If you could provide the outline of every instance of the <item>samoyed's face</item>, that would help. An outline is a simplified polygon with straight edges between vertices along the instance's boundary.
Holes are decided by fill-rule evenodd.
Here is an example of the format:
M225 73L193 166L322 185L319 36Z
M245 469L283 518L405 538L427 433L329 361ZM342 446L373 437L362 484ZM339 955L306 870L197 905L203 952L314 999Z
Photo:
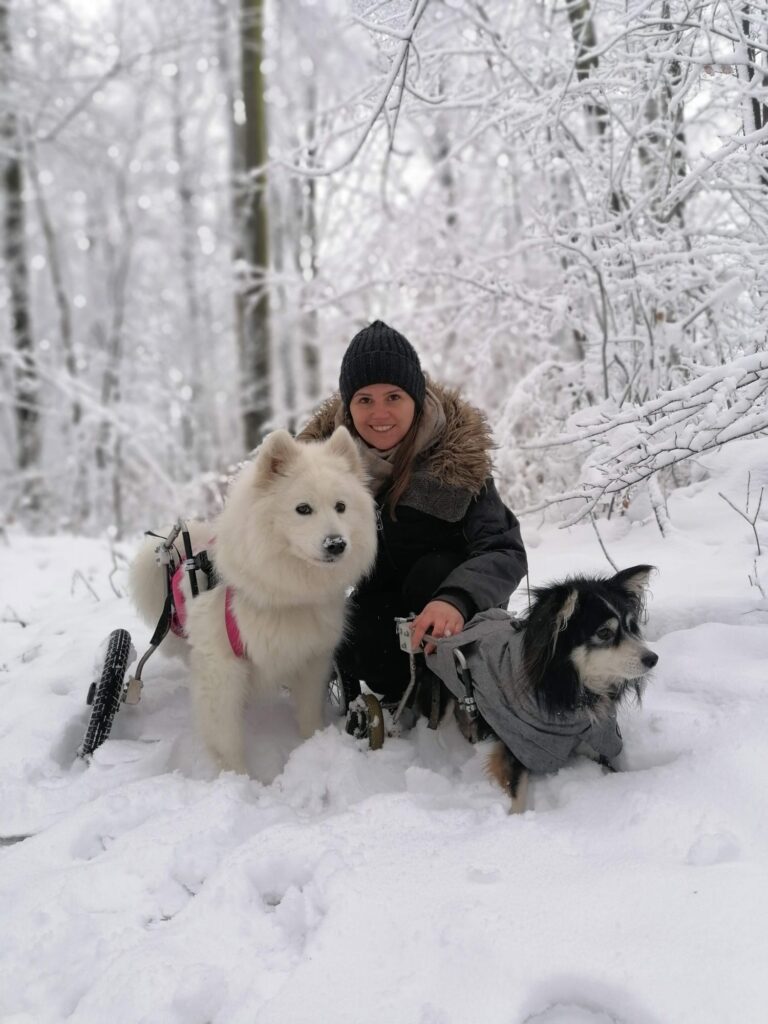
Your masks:
M332 587L349 587L358 581L373 565L377 544L375 508L354 441L345 428L339 428L327 442L298 443L285 431L276 431L265 439L255 459L236 482L220 520L217 548L220 556L225 558L228 578L241 582L245 576L255 586L258 577L270 587L285 589L320 586L323 579Z
M361 479L345 467L341 458L313 445L290 463L281 474L276 475L269 485L269 496L262 504L267 515L271 518L275 544L297 558L327 569L344 565L356 575L362 574L367 568L371 558L371 549L375 550L375 518L370 497Z

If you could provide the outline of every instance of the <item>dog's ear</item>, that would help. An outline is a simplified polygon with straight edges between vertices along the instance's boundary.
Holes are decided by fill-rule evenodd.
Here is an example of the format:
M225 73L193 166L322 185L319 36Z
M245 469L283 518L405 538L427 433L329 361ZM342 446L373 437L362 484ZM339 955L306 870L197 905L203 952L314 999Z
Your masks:
M262 484L271 481L274 477L284 475L287 469L298 453L298 444L287 430L279 429L267 435L258 451L257 460L257 483Z
M578 590L567 583L535 591L536 600L527 617L528 627L525 634L525 642L532 675L537 678L554 655L559 635L564 631L577 606L578 600Z
M328 450L344 459L352 472L365 481L366 474L358 448L347 428L342 425L336 428L327 443Z
M553 640L553 648L555 644L558 634L565 630L571 617L575 612L578 602L578 591L574 588L565 591L564 595L560 600L558 609L555 616L555 626Z
M641 600L644 598L651 573L656 570L654 566L646 565L638 565L618 572L612 579L611 583L623 589L632 596Z
M558 639L567 626L579 604L579 590L569 580L561 584L537 590L535 602L526 619L526 627L523 634L523 653L525 673L539 700L550 712L573 708L580 692L579 677L565 650L558 651Z

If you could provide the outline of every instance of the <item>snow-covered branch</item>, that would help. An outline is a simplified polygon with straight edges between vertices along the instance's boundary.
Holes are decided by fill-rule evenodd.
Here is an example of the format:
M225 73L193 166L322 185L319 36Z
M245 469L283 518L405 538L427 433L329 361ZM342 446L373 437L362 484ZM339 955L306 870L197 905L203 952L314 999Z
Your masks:
M575 415L576 428L550 440L533 441L521 446L527 449L568 446L579 446L586 456L580 485L537 502L522 511L537 512L556 504L580 502L578 509L568 515L563 525L570 525L594 514L606 500L625 493L658 473L690 458L739 438L751 436L768 430L768 352L763 351L741 357L715 369L692 366L687 368L691 378L686 384L667 390L648 402L622 410L605 408Z

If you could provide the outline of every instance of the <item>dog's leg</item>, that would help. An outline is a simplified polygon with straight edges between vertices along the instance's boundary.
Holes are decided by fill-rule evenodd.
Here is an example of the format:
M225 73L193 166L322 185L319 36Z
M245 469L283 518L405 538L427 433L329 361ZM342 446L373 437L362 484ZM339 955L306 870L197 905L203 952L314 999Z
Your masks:
M192 675L191 688L193 707L199 731L209 750L222 769L246 774L243 716L249 669L246 664L231 658L224 660L211 658L193 650L191 658Z
M324 727L324 709L331 672L331 654L312 661L289 685L295 703L298 726L302 739L306 739Z
M490 754L486 766L486 773L509 795L511 803L510 813L522 813L526 807L529 772L507 748L503 743L498 742Z

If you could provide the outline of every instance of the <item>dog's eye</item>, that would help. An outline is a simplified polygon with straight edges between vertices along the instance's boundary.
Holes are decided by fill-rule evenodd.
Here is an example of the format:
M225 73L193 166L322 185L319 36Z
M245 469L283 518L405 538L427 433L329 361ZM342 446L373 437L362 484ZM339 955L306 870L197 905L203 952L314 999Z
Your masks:
M614 631L610 626L605 626L598 629L595 635L599 640L604 641L612 640L614 636Z
M342 501L336 502L335 508L336 512L340 514L345 512L346 508L346 504Z
M302 503L297 506L295 510L298 514L303 515L310 515L313 511L311 506L306 503Z

